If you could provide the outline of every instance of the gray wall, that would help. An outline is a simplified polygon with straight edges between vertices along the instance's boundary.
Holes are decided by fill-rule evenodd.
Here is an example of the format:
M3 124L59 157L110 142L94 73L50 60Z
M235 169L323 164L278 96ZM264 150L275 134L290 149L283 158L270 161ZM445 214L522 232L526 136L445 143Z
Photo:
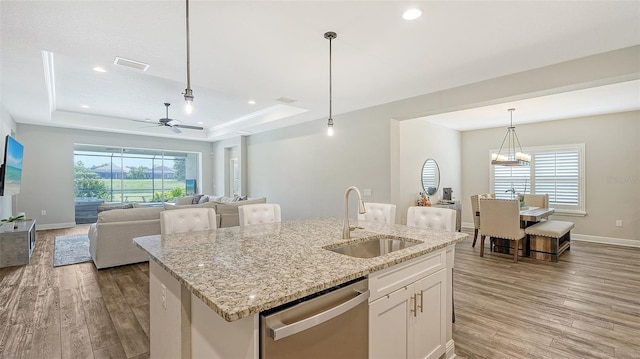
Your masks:
M39 228L60 228L75 225L74 192L74 165L73 156L75 143L133 147L142 148L193 151L203 153L202 180L198 185L199 189L205 193L212 191L212 178L211 143L203 142L109 133L105 132L80 130L23 124L18 124L17 131L19 140L25 147L22 189L21 194L17 195L17 211L26 213L27 217L36 219ZM41 216L41 210L46 210L46 216Z
M629 112L530 124L517 126L516 130L522 146L540 146L581 143L585 143L586 217L569 216L553 216L554 219L572 221L577 225L572 233L594 237L617 238L640 241L640 111ZM502 127L490 129L462 132L462 175L463 221L472 226L469 197L474 194L490 192L488 154L490 149L496 148L501 142L506 130ZM616 227L614 222L618 219L623 220L623 227Z
M391 121L390 116L382 111L373 108L335 117L335 133L332 138L326 135L326 120L317 120L300 125L248 137L247 142L248 192L250 196L266 196L268 201L281 204L283 220L307 218L319 216L342 216L344 212L343 201L345 190L350 186L357 186L360 190L371 189L372 195L362 199L371 202L391 202L390 173L391 163L389 130ZM350 204L352 218L356 215L356 202L352 194Z

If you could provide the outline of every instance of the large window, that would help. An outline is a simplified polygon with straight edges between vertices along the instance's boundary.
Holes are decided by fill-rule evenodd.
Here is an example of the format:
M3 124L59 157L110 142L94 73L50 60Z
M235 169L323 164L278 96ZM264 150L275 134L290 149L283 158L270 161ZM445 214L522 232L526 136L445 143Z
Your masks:
M581 215L585 215L584 176L584 158L585 148L584 144L528 148L524 150L532 155L531 166L491 166L491 187L497 198L514 198L517 193L548 194L550 206L556 209L556 213L561 213ZM490 154L497 153L494 149Z
M186 194L186 180L199 178L200 153L130 148L112 147L76 144L74 153L75 173L75 198L95 198L110 202L151 203L173 202L177 198Z

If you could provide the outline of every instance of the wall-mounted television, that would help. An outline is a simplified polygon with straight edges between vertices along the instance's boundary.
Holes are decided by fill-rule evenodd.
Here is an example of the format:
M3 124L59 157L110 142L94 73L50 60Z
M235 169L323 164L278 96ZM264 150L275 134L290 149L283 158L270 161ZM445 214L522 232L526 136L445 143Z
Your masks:
M8 134L5 141L4 156L4 161L0 169L0 196L14 195L20 193L23 159L24 146Z

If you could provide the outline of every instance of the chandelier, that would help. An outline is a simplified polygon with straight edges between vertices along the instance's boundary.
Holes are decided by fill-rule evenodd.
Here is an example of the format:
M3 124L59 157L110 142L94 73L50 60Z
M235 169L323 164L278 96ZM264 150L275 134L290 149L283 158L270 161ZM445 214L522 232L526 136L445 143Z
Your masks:
M510 113L510 125L497 154L492 154L491 165L516 166L529 166L531 159L531 155L524 153L521 146L514 127L512 119L513 112L515 108L507 109Z

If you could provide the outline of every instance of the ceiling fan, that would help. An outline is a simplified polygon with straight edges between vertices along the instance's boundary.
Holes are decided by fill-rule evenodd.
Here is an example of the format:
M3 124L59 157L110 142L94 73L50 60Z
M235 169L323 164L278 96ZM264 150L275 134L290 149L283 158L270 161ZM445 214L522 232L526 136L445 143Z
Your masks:
M169 118L168 111L170 104L165 102L164 104L166 108L166 117L158 119L158 126L164 126L169 127L173 132L178 133L182 132L179 128L199 130L203 130L204 128L200 126L196 126L192 125L182 124L182 122L178 120Z

